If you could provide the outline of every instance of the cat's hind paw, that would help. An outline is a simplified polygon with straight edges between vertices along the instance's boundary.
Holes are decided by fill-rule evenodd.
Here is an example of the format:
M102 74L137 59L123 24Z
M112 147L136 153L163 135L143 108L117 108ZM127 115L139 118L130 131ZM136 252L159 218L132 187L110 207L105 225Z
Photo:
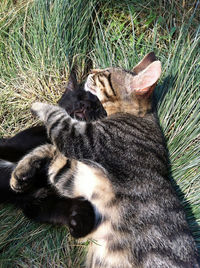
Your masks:
M83 198L77 198L73 205L72 204L71 210L69 214L68 220L68 224L70 232L73 237L78 238L83 237L90 233L95 227L95 212L91 203Z
M19 163L12 173L11 175L10 184L11 189L15 191L16 192L24 192L30 188L33 184L37 168L35 163L31 166L30 167L29 163L25 163L21 162L23 163Z
M11 177L10 184L11 189L15 191L16 192L22 192L26 191L29 187L30 183L29 185L30 178L29 176L20 174L19 176L16 172L13 172Z

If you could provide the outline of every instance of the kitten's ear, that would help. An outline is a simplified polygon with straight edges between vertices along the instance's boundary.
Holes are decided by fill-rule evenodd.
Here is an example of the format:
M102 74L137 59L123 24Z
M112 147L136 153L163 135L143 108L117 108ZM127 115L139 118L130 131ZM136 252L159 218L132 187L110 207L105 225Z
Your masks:
M136 94L141 95L145 94L148 92L149 94L147 95L150 95L155 87L157 82L160 77L161 73L161 62L159 61L155 61L152 63L146 68L138 74L133 77L130 82L129 86L128 93L130 93L134 91Z
M74 69L73 68L70 74L68 82L66 88L66 90L70 90L72 91L76 89L77 87L77 80L76 73Z
M133 69L132 71L136 74L137 74L147 68L149 64L150 65L153 62L157 60L156 56L155 56L154 52L151 52L145 56Z

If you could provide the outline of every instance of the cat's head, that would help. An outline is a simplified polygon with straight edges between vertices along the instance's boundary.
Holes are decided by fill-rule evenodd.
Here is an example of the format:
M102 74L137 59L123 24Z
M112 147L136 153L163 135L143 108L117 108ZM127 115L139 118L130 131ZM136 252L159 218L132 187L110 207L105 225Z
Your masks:
M65 91L61 98L58 102L59 106L60 106L66 110L70 115L70 116L79 120L89 121L98 119L99 118L106 116L106 113L97 97L90 93L83 90L83 85L82 83L78 83L75 70L72 70L72 71L69 77L68 83L66 87Z
M152 93L161 74L161 63L156 59L155 55L152 51L144 57L140 63L133 68L133 70L129 71L119 68L114 68L98 69L92 70L86 81L85 86L85 90L89 91L97 96L103 105L108 115L113 114L119 112L124 112L131 113L137 116L143 116L148 113L151 109L151 97Z

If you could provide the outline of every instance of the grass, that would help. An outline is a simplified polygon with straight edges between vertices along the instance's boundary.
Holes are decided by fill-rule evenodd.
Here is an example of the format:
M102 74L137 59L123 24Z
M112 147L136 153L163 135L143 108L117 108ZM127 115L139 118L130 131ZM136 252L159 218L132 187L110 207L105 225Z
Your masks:
M200 164L199 149L200 129L199 125L200 113L200 93L199 89L200 65L200 56L199 1L161 1L131 1L102 1L60 0L17 1L5 0L0 5L0 132L0 136L9 136L33 124L29 109L31 103L38 99L42 101L56 102L64 89L72 64L76 61L79 68L80 77L86 72L88 60L92 60L94 67L119 66L130 69L147 53L153 50L161 61L163 70L161 79L155 91L155 97L160 123L167 140L171 165L171 176L186 211L188 221L200 252ZM81 245L70 237L65 227L52 226L35 224L24 218L21 212L9 206L1 205L0 216L0 252L0 267L4 268L11 267L71 267L83 267L83 262L86 245Z
M15 212L15 216L13 218L13 209L9 207L1 209L0 216L4 223L1 222L1 227L4 231L1 235L1 248L5 250L1 252L0 263L0 267L47 267L45 268L54 267L81 267L80 264L83 260L85 255L84 249L80 250L83 246L72 239L67 231L64 227L59 227L35 224L25 219L19 211Z

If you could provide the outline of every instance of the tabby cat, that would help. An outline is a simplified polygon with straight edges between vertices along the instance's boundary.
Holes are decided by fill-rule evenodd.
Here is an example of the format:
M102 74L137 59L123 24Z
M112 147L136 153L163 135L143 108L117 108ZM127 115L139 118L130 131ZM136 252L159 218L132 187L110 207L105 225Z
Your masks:
M48 134L54 145L45 145L36 149L20 161L11 178L11 187L16 191L26 191L31 183L31 171L35 165L38 169L43 158L47 156L52 159L49 169L49 181L57 190L61 196L74 197L82 196L91 202L95 209L97 218L101 219L100 225L88 236L96 241L90 244L86 263L88 268L140 268L199 267L196 247L188 227L182 207L168 178L168 164L166 148L162 133L152 109L151 100L152 93L161 73L161 64L151 52L130 72L119 68L109 68L101 70L92 70L85 83L85 89L96 95L102 103L107 113L108 117L92 122L80 122L72 118L61 108L47 104L37 103L33 104L32 111L43 121L46 126Z

